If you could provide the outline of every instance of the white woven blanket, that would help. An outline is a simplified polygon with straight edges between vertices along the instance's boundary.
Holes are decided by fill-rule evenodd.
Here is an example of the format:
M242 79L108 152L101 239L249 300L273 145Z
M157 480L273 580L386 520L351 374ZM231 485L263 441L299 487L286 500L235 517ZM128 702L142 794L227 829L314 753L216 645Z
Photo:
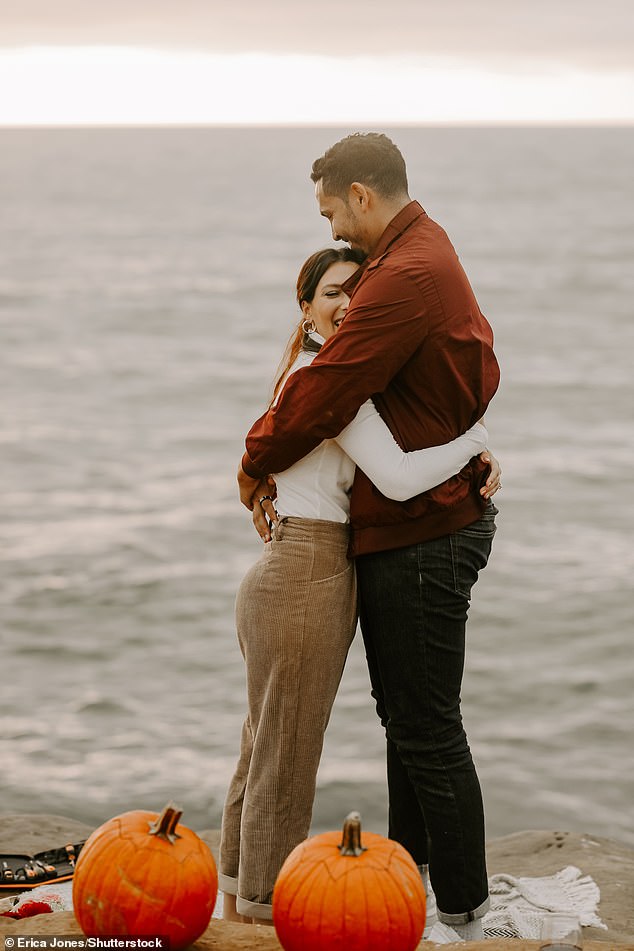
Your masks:
M544 916L552 912L572 913L578 917L582 926L592 926L604 929L608 928L596 913L600 898L600 888L589 875L583 875L579 868L568 866L553 875L539 878L519 877L501 874L491 876L489 880L491 907L483 919L484 937L502 937L539 939Z

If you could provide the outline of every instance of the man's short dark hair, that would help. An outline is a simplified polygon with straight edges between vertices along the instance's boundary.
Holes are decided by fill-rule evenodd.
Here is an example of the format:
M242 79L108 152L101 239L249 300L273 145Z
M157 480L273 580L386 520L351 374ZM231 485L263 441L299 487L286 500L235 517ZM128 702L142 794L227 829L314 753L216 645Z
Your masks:
M314 161L312 168L311 179L315 183L321 180L324 193L346 199L352 182L358 182L372 188L384 198L392 198L408 192L408 186L405 162L401 153L394 143L383 133L355 133L344 138L327 150L323 156Z

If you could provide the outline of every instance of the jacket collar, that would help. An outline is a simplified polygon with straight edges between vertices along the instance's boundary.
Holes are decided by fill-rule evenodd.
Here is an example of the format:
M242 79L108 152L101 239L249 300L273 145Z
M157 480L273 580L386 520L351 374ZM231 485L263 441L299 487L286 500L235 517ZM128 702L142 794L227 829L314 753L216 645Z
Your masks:
M420 204L416 201L411 201L397 214L387 226L380 239L372 255L371 259L368 263L368 268L374 268L396 240L418 219L422 216L426 216L426 213Z
M419 218L427 215L420 204L414 200L409 203L393 218L384 231L374 251L371 259L366 259L354 273L342 285L343 289L350 297L366 270L375 268L394 242Z

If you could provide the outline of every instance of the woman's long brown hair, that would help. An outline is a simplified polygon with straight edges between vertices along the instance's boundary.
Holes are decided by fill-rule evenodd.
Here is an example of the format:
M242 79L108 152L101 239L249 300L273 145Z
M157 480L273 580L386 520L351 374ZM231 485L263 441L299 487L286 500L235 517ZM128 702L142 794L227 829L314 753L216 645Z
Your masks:
M336 262L348 262L361 264L364 259L362 252L346 247L344 248L327 248L314 253L303 263L298 276L296 286L296 298L301 310L302 302L312 302L318 285L324 274ZM286 375L304 346L306 334L303 329L304 315L291 335L287 343L283 356L276 373L273 386L273 393L270 405L274 404L278 396Z

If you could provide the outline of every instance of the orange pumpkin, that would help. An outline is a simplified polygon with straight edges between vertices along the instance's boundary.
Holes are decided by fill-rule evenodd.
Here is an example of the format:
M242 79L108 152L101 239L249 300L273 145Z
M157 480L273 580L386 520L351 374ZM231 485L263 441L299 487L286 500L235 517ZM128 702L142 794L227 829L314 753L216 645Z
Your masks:
M273 917L277 935L285 951L336 951L414 951L423 933L426 913L425 892L419 871L411 856L400 844L374 833L364 833L362 846L360 815L352 812L344 822L343 833L329 832L315 836L298 845L287 858L276 881L273 896Z
M84 845L77 862L73 880L73 903L75 916L85 934L91 936L118 935L161 935L169 938L171 949L181 949L195 941L205 930L211 918L217 894L218 882L215 863L209 848L194 832L178 823L182 812L169 803L160 815L144 811L132 811L113 818L94 831Z

